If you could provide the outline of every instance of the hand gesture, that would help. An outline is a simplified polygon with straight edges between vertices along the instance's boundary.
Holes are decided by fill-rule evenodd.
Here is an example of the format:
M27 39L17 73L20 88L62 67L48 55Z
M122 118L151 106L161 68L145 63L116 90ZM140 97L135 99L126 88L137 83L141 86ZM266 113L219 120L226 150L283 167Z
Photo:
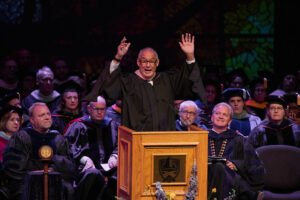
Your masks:
M129 48L131 44L132 43L127 42L126 36L125 38L124 36L120 43L117 49L117 53L115 57L116 59L121 60L126 53L127 53Z
M186 55L187 56L187 60L193 60L195 58L194 55L194 36L189 33L186 33L181 35L181 42L180 40L179 44L182 50Z

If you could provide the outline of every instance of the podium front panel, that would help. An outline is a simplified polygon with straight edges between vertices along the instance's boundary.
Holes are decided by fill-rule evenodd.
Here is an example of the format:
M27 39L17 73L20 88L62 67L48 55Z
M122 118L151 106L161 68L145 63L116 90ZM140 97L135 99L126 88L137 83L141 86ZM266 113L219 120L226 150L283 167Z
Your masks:
M144 200L153 200L155 197L155 182L159 181L166 193L175 193L178 200L185 199L185 195L188 190L192 168L195 164L197 171L198 193L196 199L207 199L207 160L208 154L207 150L208 146L207 144L208 132L203 130L179 132L172 131L168 132L136 132L121 126L119 129L119 158L120 160L118 170L118 197L125 199Z

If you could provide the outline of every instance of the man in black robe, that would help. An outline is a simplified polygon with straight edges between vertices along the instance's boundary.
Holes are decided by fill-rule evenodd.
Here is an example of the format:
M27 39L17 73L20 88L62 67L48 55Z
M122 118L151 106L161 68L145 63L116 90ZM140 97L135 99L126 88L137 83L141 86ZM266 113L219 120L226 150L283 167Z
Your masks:
M274 145L278 144L295 146L300 147L300 126L290 119L287 118L286 113L287 104L283 97L271 95L267 97L267 119L265 120L254 129L252 131L249 136L248 141L250 143L256 148L266 145Z
M165 72L156 72L160 62L157 52L153 49L149 47L140 50L137 60L138 69L133 73L126 73L122 71L119 66L121 60L127 52L130 45L124 37L118 48L117 53L109 66L101 74L102 80L96 84L98 94L102 94L110 102L115 102L115 100L122 99L122 124L136 131L157 131L176 130L175 125L175 120L176 112L172 104L176 98L185 99L197 94L200 98L204 93L204 88L200 74L200 70L195 60L194 51L194 37L190 34L186 34L181 37L179 44L186 57L186 63L179 69L175 69Z
M73 190L72 185L73 179L73 175L75 171L75 166L69 150L68 142L60 133L50 130L52 123L51 114L46 104L38 102L33 104L29 109L30 122L33 127L27 127L22 129L13 135L9 141L4 156L3 164L4 168L4 172L8 180L7 188L9 189L10 199L12 200L21 198L26 199L30 197L24 196L28 191L24 190L25 186L27 186L25 182L25 177L28 172L44 169L44 164L39 155L39 149L44 145L50 146L53 150L53 157L50 164L50 168L61 173L63 180L64 189L67 193L62 194L61 199L73 199ZM27 188L34 192L34 188ZM56 196L58 194L48 194ZM39 196L36 196L35 200Z
M252 146L246 143L246 138L242 135L228 128L228 125L232 119L233 113L232 108L227 103L219 103L214 107L211 118L212 120L213 126L209 133L208 149L209 155L208 180L208 199L226 199L251 200L262 199L263 192L258 192L263 189L263 181L264 169Z
M81 200L88 200L99 199L108 200L115 199L116 191L116 176L118 160L117 135L118 127L118 123L109 118L105 118L106 106L106 102L104 98L98 95L97 99L90 102L87 108L89 115L74 120L67 129L65 136L70 143L70 147L76 164L79 175L76 179L76 196Z

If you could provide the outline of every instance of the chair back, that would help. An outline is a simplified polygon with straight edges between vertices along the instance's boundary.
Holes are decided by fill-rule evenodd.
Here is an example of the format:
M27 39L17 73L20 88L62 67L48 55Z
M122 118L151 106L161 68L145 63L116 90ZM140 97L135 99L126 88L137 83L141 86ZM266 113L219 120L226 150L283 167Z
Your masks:
M263 146L256 149L258 155L262 161L266 170L265 181L265 190L280 192L288 192L300 190L300 169L299 171L300 163L300 148L292 146L282 145L266 145L268 146Z

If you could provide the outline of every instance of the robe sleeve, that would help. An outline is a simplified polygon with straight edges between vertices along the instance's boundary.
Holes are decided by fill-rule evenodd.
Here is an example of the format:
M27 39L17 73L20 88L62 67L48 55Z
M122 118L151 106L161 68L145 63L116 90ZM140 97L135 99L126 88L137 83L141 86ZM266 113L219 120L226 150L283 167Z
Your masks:
M4 170L6 174L10 179L22 181L27 171L26 171L30 161L30 157L29 157L31 149L30 146L30 136L26 133L22 133L22 131L15 133L9 141L7 145L7 147L4 153L4 158L3 162Z
M239 152L240 156L236 159L231 160L236 166L238 170L238 174L244 179L245 179L248 184L252 187L258 190L259 190L263 189L264 181L263 182L264 172L264 168L259 158L252 145L246 142L247 138L241 137L237 143L240 145L239 150L235 150L235 152Z
M110 68L110 67L109 63L106 63L103 70L101 72L97 79L97 80L91 91L83 98L83 101L90 101L94 99L99 95L103 95L103 90L107 83L106 84L104 83L111 79ZM118 69L120 67L119 65Z
M261 146L265 145L266 141L265 140L265 129L263 125L259 125L253 129L250 133L248 137L247 143L248 143L254 147L255 148L257 148Z
M205 92L203 83L199 66L198 66L197 62L189 64L185 63L179 69L175 69L171 70L168 72L170 77L173 88L173 91L175 95L176 99L191 99L196 96L195 95L203 101L205 101Z
M75 170L75 166L70 150L68 142L62 135L57 135L55 139L55 143L57 148L56 153L53 157L52 160L57 171L61 172L65 179L72 179L72 177L74 177Z
M78 165L80 164L80 160L83 156L87 156L90 157L89 153L89 146L87 134L87 128L83 123L79 122L73 122L66 131L65 136L67 139L69 143L71 152L72 155L75 160L76 165Z
M114 147L112 152L111 154L119 155L118 154L118 128L120 124L114 121L112 121L111 126L112 139L112 143Z

